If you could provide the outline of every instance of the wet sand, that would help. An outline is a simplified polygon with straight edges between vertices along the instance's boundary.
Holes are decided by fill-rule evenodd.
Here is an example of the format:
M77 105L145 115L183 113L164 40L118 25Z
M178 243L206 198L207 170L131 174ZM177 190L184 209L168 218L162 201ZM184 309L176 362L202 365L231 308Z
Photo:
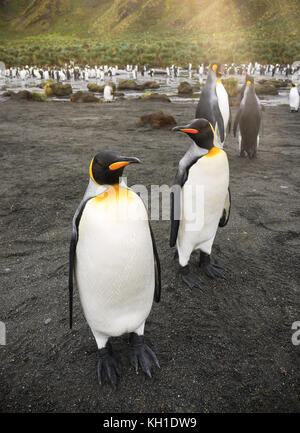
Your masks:
M154 305L146 325L145 338L160 359L161 369L155 370L152 379L136 373L129 363L127 355L127 336L114 339L112 343L123 363L122 374L117 392L107 385L100 389L97 382L97 348L82 312L77 292L75 296L73 331L68 329L68 252L72 217L87 185L89 161L101 149L118 149L128 155L140 157L144 164L126 169L129 184L172 184L179 159L188 147L188 138L165 129L137 128L136 123L141 115L160 109L174 116L179 125L194 117L195 105L130 100L108 104L75 104L68 102L51 102L47 103L10 101L0 104L1 208L1 291L0 318L7 326L7 346L0 346L0 412L268 412L295 412L300 410L300 347L292 344L292 322L300 320L299 295L299 198L300 114L291 114L288 107L265 107L263 134L257 160L240 159L236 141L231 134L226 145L231 173L232 210L229 224L218 232L213 249L213 259L228 269L227 280L210 280L203 275L205 285L202 290L189 290L180 280L173 250L169 248L169 221L152 222L162 266L162 300ZM192 259L192 267L196 270L198 257L196 253Z

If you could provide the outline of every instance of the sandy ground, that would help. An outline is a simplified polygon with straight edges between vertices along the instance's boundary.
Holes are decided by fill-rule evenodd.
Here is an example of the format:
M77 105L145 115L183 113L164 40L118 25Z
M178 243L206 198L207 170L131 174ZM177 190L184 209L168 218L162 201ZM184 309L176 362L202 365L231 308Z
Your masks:
M68 328L68 293L67 289L68 253L72 217L87 185L89 161L101 148L118 149L128 155L140 157L144 165L130 167L126 172L129 184L172 184L178 162L188 146L188 138L170 131L135 127L140 115L161 109L173 115L179 124L193 119L195 111L195 105L132 100L108 104L75 104L68 102L35 103L10 101L0 104L1 210L1 293L0 318L7 326L7 346L0 346L0 412L236 412L295 412L300 410L300 347L292 344L292 322L300 320L299 295L299 196L300 114L290 114L288 107L267 107L264 116L264 134L257 160L251 161L239 158L235 139L229 135L227 146L231 172L232 212L228 226L218 231L213 250L214 259L228 269L227 280L210 280L203 275L206 284L202 290L188 290L178 277L178 266L168 245L169 221L152 222L161 259L163 288L161 302L154 305L146 325L146 340L160 359L161 369L155 371L152 380L134 371L127 358L127 336L114 339L112 344L123 362L122 375L117 392L107 386L99 389L96 376L97 348L82 312L77 292L74 305L75 324L72 332ZM198 255L192 257L192 267L197 268Z

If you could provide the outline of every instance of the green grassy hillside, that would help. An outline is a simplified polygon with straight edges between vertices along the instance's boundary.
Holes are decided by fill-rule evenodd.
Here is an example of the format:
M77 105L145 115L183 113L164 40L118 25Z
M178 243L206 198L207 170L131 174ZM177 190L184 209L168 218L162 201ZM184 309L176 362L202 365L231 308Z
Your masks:
M217 0L0 0L0 59L9 64L15 63L16 59L22 63L63 63L71 59L84 63L119 63L136 62L163 65L175 62L183 64L190 61L197 63L213 58L223 62L244 62L252 60L263 62L291 62L300 58L300 0Z

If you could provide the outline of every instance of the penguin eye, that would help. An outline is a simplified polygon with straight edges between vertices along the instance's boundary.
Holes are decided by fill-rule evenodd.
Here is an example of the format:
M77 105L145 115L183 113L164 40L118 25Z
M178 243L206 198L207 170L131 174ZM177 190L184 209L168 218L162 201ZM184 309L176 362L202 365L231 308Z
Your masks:
M96 164L101 168L105 167L104 166L103 162L96 160Z

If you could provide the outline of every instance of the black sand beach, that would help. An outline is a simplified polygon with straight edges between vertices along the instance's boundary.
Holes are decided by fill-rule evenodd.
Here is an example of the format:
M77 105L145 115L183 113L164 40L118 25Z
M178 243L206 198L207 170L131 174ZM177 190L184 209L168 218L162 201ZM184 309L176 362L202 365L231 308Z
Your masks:
M213 259L228 269L227 280L210 280L203 275L205 285L202 290L188 290L179 279L177 262L173 260L174 251L169 248L169 221L152 222L162 266L162 300L154 305L146 325L145 338L160 359L161 369L155 371L151 380L141 372L137 375L127 359L127 335L113 340L113 346L122 359L122 375L117 392L107 385L100 389L97 382L97 347L83 315L77 292L75 296L73 331L68 329L68 252L72 218L87 185L90 159L101 149L121 150L124 154L139 157L144 164L126 169L129 185L172 184L179 160L188 147L188 138L165 129L137 128L136 123L141 115L160 109L174 116L179 125L194 118L195 105L129 100L106 104L78 104L67 102L46 102L8 101L0 105L1 209L1 289L0 320L5 322L7 330L7 346L0 346L0 412L300 412L300 347L292 344L292 323L300 320L299 275L299 235L300 231L299 178L300 135L299 114L291 114L288 107L266 107L264 114L264 133L256 160L240 159L235 138L230 134L226 147L231 173L232 210L229 224L218 232L213 249ZM192 259L193 268L197 266L198 257L195 253Z

